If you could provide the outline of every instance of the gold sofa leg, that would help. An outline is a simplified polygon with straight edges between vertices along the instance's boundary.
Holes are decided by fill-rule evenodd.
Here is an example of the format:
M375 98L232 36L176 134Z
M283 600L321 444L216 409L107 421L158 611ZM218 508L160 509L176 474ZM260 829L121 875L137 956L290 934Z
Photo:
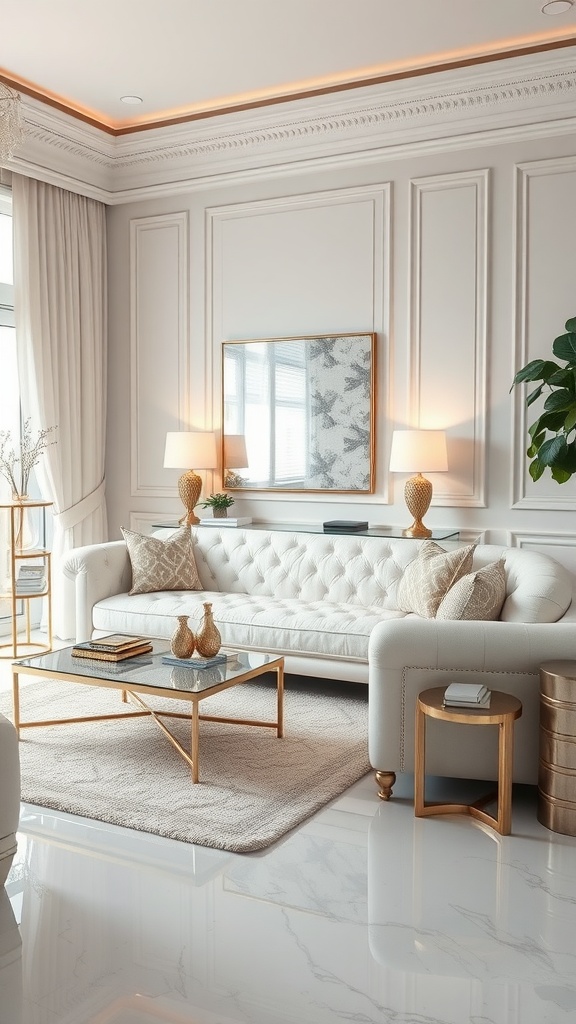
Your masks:
M396 773L392 772L376 771L375 776L376 781L379 788L378 795L382 800L389 800L392 794L392 787L394 786L396 779Z

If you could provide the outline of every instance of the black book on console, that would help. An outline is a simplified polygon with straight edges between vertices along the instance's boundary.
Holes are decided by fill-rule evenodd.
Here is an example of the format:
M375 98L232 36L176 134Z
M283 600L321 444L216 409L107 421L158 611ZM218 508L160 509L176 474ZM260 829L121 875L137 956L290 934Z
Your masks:
M328 521L323 523L323 528L325 532L354 532L368 530L368 521L362 521L333 520L335 521Z

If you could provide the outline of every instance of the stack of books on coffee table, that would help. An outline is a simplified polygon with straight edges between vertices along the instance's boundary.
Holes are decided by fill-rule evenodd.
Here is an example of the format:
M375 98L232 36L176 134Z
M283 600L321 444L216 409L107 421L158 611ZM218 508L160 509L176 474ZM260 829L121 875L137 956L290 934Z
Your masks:
M72 656L76 657L115 662L149 653L153 650L153 646L147 638L117 634L113 634L75 645L72 649Z
M452 683L445 689L444 699L443 703L444 707L461 708L490 708L491 691L486 686L481 684Z

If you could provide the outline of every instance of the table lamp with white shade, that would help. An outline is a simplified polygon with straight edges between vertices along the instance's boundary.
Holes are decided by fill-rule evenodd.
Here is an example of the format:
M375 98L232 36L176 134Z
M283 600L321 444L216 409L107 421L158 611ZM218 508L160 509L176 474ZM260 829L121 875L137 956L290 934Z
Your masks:
M194 508L198 504L202 487L202 478L190 467L193 466L197 469L214 469L218 465L215 433L211 432L193 431L167 432L163 467L187 469L180 477L178 483L179 496L187 512L179 521L183 525L192 525L199 523L201 519L194 513Z
M223 455L224 477L224 485L230 487L240 486L244 481L240 475L233 471L239 469L248 467L248 459L245 434L224 434L223 439Z
M429 538L433 532L425 526L422 520L429 508L433 492L432 483L424 476L422 472L442 472L448 469L447 456L446 435L444 430L407 429L393 431L390 461L390 472L414 473L405 484L404 496L407 507L414 520L411 526L403 530L403 535L418 538Z

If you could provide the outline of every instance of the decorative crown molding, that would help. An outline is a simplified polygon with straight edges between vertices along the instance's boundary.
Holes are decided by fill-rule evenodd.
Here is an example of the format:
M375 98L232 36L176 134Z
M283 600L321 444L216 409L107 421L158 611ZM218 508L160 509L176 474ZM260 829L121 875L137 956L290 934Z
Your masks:
M15 171L52 182L112 204L199 188L208 179L224 180L233 174L244 176L309 166L316 161L357 159L404 154L412 147L482 144L514 131L518 137L567 132L575 127L574 102L576 95L576 72L573 59L553 51L535 58L521 57L469 69L446 71L422 79L370 86L352 93L339 93L236 114L230 114L114 138L96 128L30 98L23 100L27 131L24 145L7 166Z

